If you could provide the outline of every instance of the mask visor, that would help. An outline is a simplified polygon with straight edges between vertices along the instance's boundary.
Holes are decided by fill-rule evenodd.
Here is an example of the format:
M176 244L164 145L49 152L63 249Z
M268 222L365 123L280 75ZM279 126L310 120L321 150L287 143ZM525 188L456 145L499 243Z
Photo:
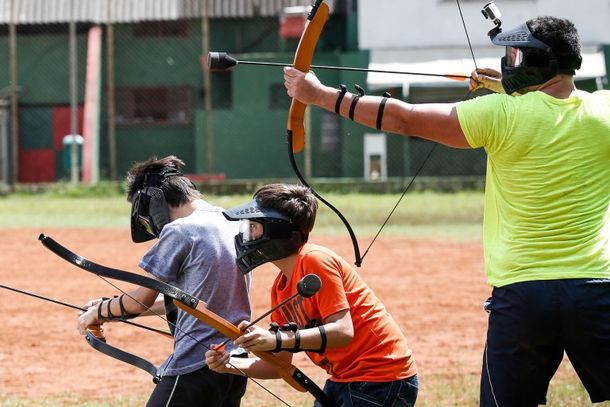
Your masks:
M505 65L510 68L516 68L521 66L523 62L523 54L522 49L510 46L506 46L505 60L504 61Z
M253 240L251 231L252 229L252 222L248 219L241 219L239 222L239 233L241 237L241 241L244 243L247 243Z

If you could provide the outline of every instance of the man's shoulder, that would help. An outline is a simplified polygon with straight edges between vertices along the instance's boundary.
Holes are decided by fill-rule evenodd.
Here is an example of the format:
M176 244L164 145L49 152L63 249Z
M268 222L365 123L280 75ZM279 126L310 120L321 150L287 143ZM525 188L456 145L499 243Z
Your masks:
M604 99L610 103L610 90L604 89L601 90L593 91L591 95L594 97L598 97Z
M471 113L477 115L478 119L480 119L479 115L481 111L498 111L503 106L515 102L518 97L509 95L502 93L494 93L478 96L462 101L456 103L456 109L460 118L466 114Z

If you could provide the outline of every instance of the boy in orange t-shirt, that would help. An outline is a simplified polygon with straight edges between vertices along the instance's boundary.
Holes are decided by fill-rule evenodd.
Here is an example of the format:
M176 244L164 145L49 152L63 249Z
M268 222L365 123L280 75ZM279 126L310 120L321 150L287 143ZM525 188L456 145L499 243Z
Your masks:
M255 194L252 202L223 212L228 219L241 221L240 232L235 239L239 267L245 274L260 265L270 261L280 269L271 291L271 307L281 306L271 314L272 329L268 330L254 325L246 329L247 333L235 340L235 344L249 351L273 351L286 360L291 361L293 352L305 351L311 360L331 375L323 388L332 405L343 406L381 406L414 406L417 397L418 381L415 361L405 337L380 300L346 261L327 248L307 242L309 233L313 229L317 208L317 201L310 189L299 185L271 184L261 187ZM258 358L243 359L233 358L221 351L207 351L206 362L210 369L223 373L245 374L259 378L279 378L274 369ZM320 279L321 286L315 295L296 295L304 278L312 273ZM245 327L249 324L245 320L239 327Z

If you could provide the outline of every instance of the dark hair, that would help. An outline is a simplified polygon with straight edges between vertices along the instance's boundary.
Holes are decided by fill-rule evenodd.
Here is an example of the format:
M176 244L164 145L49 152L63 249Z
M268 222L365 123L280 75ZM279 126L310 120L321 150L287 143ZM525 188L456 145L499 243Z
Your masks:
M269 184L261 187L255 192L254 197L262 207L273 209L288 217L291 221L301 233L305 241L307 241L308 234L314 227L318 204L317 200L309 188L301 185L281 184Z
M154 156L143 162L138 162L134 164L128 172L126 177L127 187L127 199L131 202L137 191L143 188L148 175L153 172L171 169L178 171L185 165L183 161L172 155L159 159ZM163 192L167 203L172 206L178 206L202 197L194 184L186 176L180 175L171 175L164 178L159 187Z
M574 61L581 59L581 46L578 32L574 24L570 20L549 16L540 16L527 21L527 25L530 31L535 37L549 46L557 58L558 64L558 73L575 75ZM544 51L532 48L524 49L524 54L529 63L536 65L535 61L541 56L537 55Z

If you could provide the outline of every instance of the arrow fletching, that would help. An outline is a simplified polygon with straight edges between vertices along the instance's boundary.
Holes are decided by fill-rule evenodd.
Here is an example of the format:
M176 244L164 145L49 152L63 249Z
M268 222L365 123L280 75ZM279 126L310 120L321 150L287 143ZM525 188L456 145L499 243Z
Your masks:
M466 81L466 80L471 78L472 77L463 73L451 73L453 74L448 74L443 76L446 77L448 79L459 81Z

